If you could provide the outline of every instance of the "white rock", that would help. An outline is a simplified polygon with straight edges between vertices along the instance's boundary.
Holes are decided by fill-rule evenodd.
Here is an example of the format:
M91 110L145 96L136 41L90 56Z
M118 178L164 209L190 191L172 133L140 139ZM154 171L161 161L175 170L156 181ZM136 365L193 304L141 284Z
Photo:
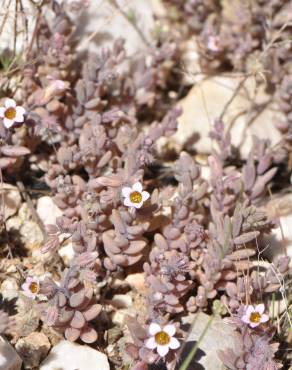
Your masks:
M125 282L130 285L131 288L137 290L138 292L142 292L145 291L146 287L145 284L145 274L142 272L138 272L140 273L133 273L126 276Z
M50 343L47 337L42 333L34 332L26 337L18 340L15 347L18 352L22 357L26 368L34 368L38 366L42 360L46 357L48 352L50 348Z
M227 348L234 348L235 340L235 332L231 325L225 324L219 316L218 318L214 318L210 326L204 336L199 345L199 349L204 352L198 363L202 365L205 370L223 370L225 368L217 354L217 350L223 350ZM183 323L192 325L186 342L197 342L206 327L210 317L203 312L183 318ZM187 348L188 352L191 348ZM185 357L185 352L183 357Z
M19 191L17 187L11 185L6 183L2 183L4 184L0 187L0 195L2 199L2 193L4 196L4 203L5 207L4 210L5 220L6 220L10 217L16 214L21 204L21 196Z
M126 18L134 16L139 29L149 44L152 38L151 33L155 25L154 21L153 12L150 1L148 0L131 1L127 0L115 0L123 11L126 17L108 1L100 0L90 1L88 9L83 12L81 16L71 15L78 25L77 36L81 38L81 42L78 46L78 50L100 51L102 47L111 45L114 39L122 37L126 40L125 46L127 51L130 55L147 47L139 34L132 25Z
M4 280L1 285L1 293L4 299L11 300L17 297L18 297L18 285L15 279L9 278L5 280Z
M0 51L7 49L13 50L14 47L15 29L14 23L16 18L16 29L17 33L16 42L16 49L17 53L21 52L26 44L26 35L30 41L31 37L35 24L36 17L37 11L37 7L32 5L32 1L28 0L22 0L21 4L22 4L24 14L22 16L19 12L19 16L15 14L16 4L17 0L13 0L9 1L1 1L0 24L4 26L1 35ZM29 16L29 22L27 22L28 32L27 36L23 26L23 21Z
M200 153L210 153L211 149L211 140L209 137L209 132L213 124L215 119L219 117L225 106L231 98L241 79L222 77L213 77L200 82L193 87L187 96L177 104L183 108L183 113L179 120L178 130L172 137L178 144L183 145L187 143ZM269 99L262 91L254 95L254 82L251 77L244 84L246 90L241 89L230 105L224 117L224 121L226 128L232 127L230 131L232 143L236 146L240 146L240 152L245 158L251 147L252 139L252 135L256 134L259 138L266 139L270 139L273 145L280 140L280 135L274 126L273 121L274 114L272 110L266 108L249 126L250 114L250 101L248 98L247 91L253 102L263 103ZM238 113L246 111L243 115Z
M0 370L20 370L22 365L22 361L20 357L11 345L2 337L0 337Z
M55 205L52 198L48 196L44 196L44 197L39 198L37 204L37 212L44 225L51 224L55 224L56 222L56 218L61 216L62 215L62 211Z
M183 83L187 85L192 85L201 81L206 76L202 72L199 62L200 56L199 57L198 46L197 41L195 37L193 37L182 43L181 47L182 49L182 63Z
M37 223L33 220L32 215L27 203L23 203L19 208L18 215L14 216L7 220L6 227L7 225L7 230L17 230L20 234L22 242L26 244L26 245L30 250L30 248L40 244L43 240L43 235Z
M139 28L148 42L151 43L152 33L155 25L152 7L149 0L130 1L128 0L116 0L126 16L122 15L120 11L114 8L108 1L100 0L94 0L90 2L89 8L83 11L80 15L74 13L70 14L70 18L76 23L77 27L76 37L80 38L81 42L78 46L78 50L100 51L102 47L112 44L113 39L121 37L126 39L126 49L130 55L146 47L139 34L127 19L127 17L134 17ZM15 4L16 0L6 1L6 6L1 7L0 20L0 25L5 20L3 32L1 34L0 52L7 48L13 51L14 36ZM25 16L29 19L28 26L28 40L31 40L32 33L34 29L37 11L37 7L32 5L32 0L22 0L22 4L24 8ZM18 33L16 47L17 52L21 52L26 44L25 38L26 34L23 30L23 17L19 16L17 19L17 31ZM47 6L45 14L50 23L54 18L53 14ZM9 14L10 16L5 18L5 14ZM59 4L64 1L58 0Z
M85 345L79 345L65 340L61 340L52 350L49 355L44 362L40 365L40 370L54 370L58 369L67 370L110 370L110 368L107 357L106 355Z
M72 261L75 255L75 253L73 249L72 243L70 241L68 244L62 247L58 250L58 254L59 254L63 261L66 266L69 266L71 261Z
M130 295L126 294L117 294L113 296L112 300L112 304L118 308L129 308L133 303L132 297Z
M267 205L266 209L269 217L277 222L278 227L274 229L271 234L266 236L265 241L266 243L265 254L268 258L272 259L276 256L283 255L287 254L292 259L292 194L285 194L287 195L282 195L271 200Z

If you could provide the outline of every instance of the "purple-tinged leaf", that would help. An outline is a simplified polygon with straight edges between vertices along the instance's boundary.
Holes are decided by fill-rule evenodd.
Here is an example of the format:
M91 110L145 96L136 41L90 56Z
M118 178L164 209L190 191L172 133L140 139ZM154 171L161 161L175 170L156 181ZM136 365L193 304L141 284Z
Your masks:
M247 243L251 241L257 237L259 236L260 232L258 231L253 231L249 232L242 234L234 239L234 243L238 245L239 244L243 244Z

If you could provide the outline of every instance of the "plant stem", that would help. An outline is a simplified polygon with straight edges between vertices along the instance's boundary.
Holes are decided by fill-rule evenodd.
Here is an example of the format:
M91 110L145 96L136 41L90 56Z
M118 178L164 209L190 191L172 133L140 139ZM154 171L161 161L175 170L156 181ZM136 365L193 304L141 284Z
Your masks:
M190 364L198 349L200 344L207 332L214 318L214 315L211 315L205 327L198 340L186 358L183 363L180 367L179 370L187 370Z

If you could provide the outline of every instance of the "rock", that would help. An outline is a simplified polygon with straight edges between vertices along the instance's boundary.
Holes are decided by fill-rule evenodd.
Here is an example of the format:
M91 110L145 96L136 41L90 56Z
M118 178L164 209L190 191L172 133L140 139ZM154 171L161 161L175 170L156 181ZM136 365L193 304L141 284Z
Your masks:
M183 42L181 46L180 46L182 50L183 82L186 85L192 85L201 81L206 76L202 72L199 62L200 56L198 50L198 46L196 37L191 37L191 38Z
M28 203L23 203L19 210L18 215L12 217L7 221L6 225L8 231L15 232L19 235L21 240L29 250L39 246L43 241L43 235L38 225L32 218L31 212L27 204Z
M54 203L52 198L48 196L45 196L38 199L36 209L38 214L44 225L51 224L56 224L56 218L62 216L62 212Z
M0 337L0 370L20 370L22 365L22 361L20 357L11 345L2 337Z
M126 294L117 294L115 295L114 295L111 301L114 306L118 308L128 308L131 306L132 306L133 301L131 296Z
M70 266L70 262L71 262L75 255L75 253L73 249L72 242L69 242L68 244L62 247L58 250L58 254L59 254L63 261L66 266Z
M18 297L18 290L19 288L17 283L15 279L9 278L5 280L4 280L1 285L1 293L4 299L11 300Z
M204 336L199 345L199 350L198 350L194 360L194 365L197 357L201 358L196 362L203 366L204 370L224 370L225 368L218 356L216 351L228 348L234 348L235 338L235 331L231 326L223 322L220 316L219 318L214 318L210 326ZM198 341L208 322L210 317L204 313L201 312L194 315L190 315L183 319L183 324L187 324L191 325L189 335L187 339L187 343L182 355L183 359L185 358L195 343Z
M151 1L151 6L154 14L156 18L165 17L167 16L167 9L166 5L161 1L163 0L149 0Z
M139 292L145 291L145 277L143 272L139 273L134 273L130 274L126 277L125 281L131 288L136 290Z
M4 209L5 220L6 220L10 217L16 214L20 207L21 203L21 196L19 191L17 187L11 185L3 182L3 186L0 187L0 195L2 200L2 193L4 196L5 211Z
M47 358L40 366L40 370L54 370L58 369L67 370L110 370L110 368L107 357L106 355L85 345L80 346L80 345L64 340L63 340L54 347Z
M35 331L36 331L39 325L39 312L37 311L33 300L27 297L23 294L20 294L17 303L17 307L18 315L17 313L16 318L18 325L18 335L22 337L26 337Z
M15 347L19 354L21 355L26 369L37 367L40 363L47 355L50 348L50 343L47 337L43 333L33 332L28 337L22 338L18 340Z
M125 325L125 319L129 314L129 310L127 309L120 309L116 311L111 315L111 320L114 325L123 326Z
M180 145L190 147L200 153L210 153L211 149L211 140L209 136L210 127L214 124L214 120L219 117L228 101L230 100L240 81L239 79L224 77L212 77L204 80L195 85L190 91L188 95L177 104L183 108L183 113L179 120L178 131L170 138ZM256 95L254 94L255 88L253 79L249 78L244 84L245 89L241 89L230 105L224 117L226 129L231 127L230 131L232 143L236 146L240 146L240 151L243 157L246 157L251 147L252 137L255 134L261 138L270 139L273 145L280 140L280 134L274 126L273 122L274 112L266 107L260 115L250 123L251 114L250 111L250 98L253 102L262 103L266 102L270 99L263 91L259 90Z
M107 1L101 0L90 1L88 9L81 14L81 16L72 15L78 23L78 28L77 35L81 40L78 50L88 50L88 47L91 51L100 52L102 47L111 45L114 39L122 37L126 39L125 47L130 56L140 50L145 49L147 45L128 19L134 19L139 29L148 43L151 43L152 37L152 31L155 25L152 7L149 0L130 1L126 0L116 0L116 2L122 10L123 14Z
M16 6L17 0L12 0L8 2L2 2L0 17L0 24L4 26L2 30L1 35L0 51L7 49L13 50L14 46L14 42L15 28L14 24L16 20L16 29L18 36L16 39L16 52L19 53L24 48L25 44L26 37L22 37L23 31L23 19L21 16L17 16L15 9L17 9ZM28 16L29 13L29 21L27 25L28 29L28 40L30 40L33 30L35 26L35 22L37 11L37 7L32 5L32 2L29 0L22 0L22 6ZM9 16L6 15L9 14Z
M272 234L266 236L264 245L270 246L266 248L264 253L270 260L277 256L287 254L292 260L292 194L287 194L273 197L273 199L269 201L266 207L267 214L269 218L275 220L279 226L273 230Z

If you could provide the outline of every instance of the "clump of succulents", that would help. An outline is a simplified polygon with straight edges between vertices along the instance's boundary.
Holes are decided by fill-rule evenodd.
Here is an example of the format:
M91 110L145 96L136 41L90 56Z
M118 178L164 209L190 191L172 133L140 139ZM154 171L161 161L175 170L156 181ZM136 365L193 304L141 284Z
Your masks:
M45 183L62 214L53 225L45 225L45 238L41 251L51 262L66 242L71 241L73 257L56 270L48 263L43 265L50 270L50 277L31 276L29 270L22 288L24 295L34 300L45 325L63 334L67 340L94 343L98 341L98 320L102 315L108 329L111 325L106 298L114 287L116 276L125 276L136 268L144 271L146 312L142 318L127 317L126 321L133 341L125 346L133 361L133 370L146 369L149 364L165 364L169 370L175 367L184 333L180 329L180 317L198 311L209 311L210 303L217 298L227 308L236 327L238 341L235 348L221 352L222 362L231 369L266 369L279 367L274 357L278 346L273 343L274 330L262 304L242 306L247 297L253 302L263 302L269 293L277 292L291 275L287 255L258 266L265 246L264 238L277 225L267 217L265 206L267 192L276 181L282 165L287 166L287 158L267 141L256 138L246 160L240 157L221 118L215 121L209 135L214 145L208 159L209 176L203 179L201 167L192 154L182 150L168 168L159 147L161 139L169 138L176 132L181 111L171 93L179 89L181 78L175 67L179 64L179 43L171 33L146 50L128 56L123 39L116 39L111 46L87 55L81 60L75 48L75 26L67 14L67 5L51 1L47 4L56 16L50 24L41 14L36 35L37 41L27 54L36 61L25 66L22 73L20 94L14 97L9 88L5 91L10 98L1 101L0 112L1 127L0 168L4 175L17 181L23 170ZM253 56L260 59L266 52L270 70L280 68L283 73L271 81L281 110L287 117L277 125L284 134L285 149L289 151L291 82L285 57L290 51L265 47L270 40L265 23L266 11L260 12L261 0L250 5L244 1L227 2L191 0L185 1L171 0L186 18L190 29L198 38L201 54L201 64L207 72L235 70L250 73L249 63ZM283 7L278 1L267 1L271 5L272 27L278 30L282 26L275 19ZM1 312L0 319L3 332L7 323L7 316ZM73 10L80 11L85 4L74 0Z
M260 370L277 369L283 366L275 360L275 353L278 351L279 343L272 342L274 332L273 328L264 329L270 317L264 313L265 307L263 303L255 306L251 305L240 307L237 314L234 317L228 318L228 322L233 325L236 331L236 343L234 343L234 348L230 348L220 352L219 355L224 364L227 368L232 370L241 369L250 369Z

